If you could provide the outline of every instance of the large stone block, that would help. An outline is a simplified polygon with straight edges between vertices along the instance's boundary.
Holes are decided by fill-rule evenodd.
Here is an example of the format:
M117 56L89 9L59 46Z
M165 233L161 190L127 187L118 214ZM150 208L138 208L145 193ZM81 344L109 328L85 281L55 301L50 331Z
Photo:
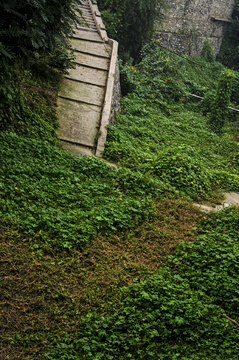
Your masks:
M87 66L98 69L106 70L108 71L110 59L106 58L102 58L87 54L75 52L75 62L78 64L86 65Z
M82 83L79 84L79 82L70 80L65 78L62 84L62 87L59 93L59 96L68 99L73 100L84 103L88 103L94 105L102 106L102 105L104 101L105 90L103 87Z
M91 147L95 146L95 140L97 136L100 124L101 108L90 105L82 104L75 102L59 98L58 101L58 106L57 110L59 119L60 127L58 131L59 138L73 143L85 145Z
M76 69L71 69L66 77L72 79L101 86L106 86L107 76L107 71L103 70L89 68L84 66L77 66Z
M64 141L60 141L62 148L68 152L72 153L74 156L85 155L89 156L93 156L95 152L94 153L94 149L92 149L85 147L84 146L71 143L66 142Z
M75 38L71 39L71 44L78 52L82 52L94 55L95 56L100 56L108 58L110 58L111 54L111 48L108 44L104 43L98 43L87 41L75 39L73 39Z

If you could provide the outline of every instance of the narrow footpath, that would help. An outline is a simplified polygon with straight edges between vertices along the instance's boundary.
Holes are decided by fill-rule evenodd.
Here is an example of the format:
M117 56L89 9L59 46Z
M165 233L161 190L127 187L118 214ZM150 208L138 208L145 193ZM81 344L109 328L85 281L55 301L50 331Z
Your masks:
M74 35L71 40L71 44L74 49L76 68L69 71L69 75L66 75L62 85L58 100L58 115L60 124L60 128L58 132L59 138L63 143L64 148L76 155L80 154L95 155L97 141L101 122L102 111L104 104L112 47L103 40L108 39L100 15L96 10L94 15L98 17L101 27L100 34L93 16L92 9L88 0L84 0L79 7L82 12L82 16L79 16L79 24L74 30ZM106 35L102 40L102 33Z

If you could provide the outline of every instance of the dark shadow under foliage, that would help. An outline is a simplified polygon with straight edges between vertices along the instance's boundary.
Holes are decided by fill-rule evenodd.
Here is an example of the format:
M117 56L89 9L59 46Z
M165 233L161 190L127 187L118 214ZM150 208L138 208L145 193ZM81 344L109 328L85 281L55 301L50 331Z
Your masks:
M28 60L32 57L34 52L40 53L45 52L49 52L54 49L55 45L59 40L62 44L66 44L66 38L72 34L72 24L77 21L77 13L75 12L77 5L82 2L78 0L69 1L65 0L6 0L0 4L1 21L0 22L0 52L3 57L14 61L17 58L22 57Z
M164 0L98 0L98 4L106 26L107 30L109 36L119 41L119 55L124 61L129 59L131 57L137 60L141 49L144 42L148 40L148 37L152 36L154 29L155 21L161 21L163 17L163 11L167 6L167 2Z
M219 55L218 54L217 60L219 61L226 66L237 71L239 71L239 0L235 0L235 7L232 16L232 22L229 27L225 36L222 43Z

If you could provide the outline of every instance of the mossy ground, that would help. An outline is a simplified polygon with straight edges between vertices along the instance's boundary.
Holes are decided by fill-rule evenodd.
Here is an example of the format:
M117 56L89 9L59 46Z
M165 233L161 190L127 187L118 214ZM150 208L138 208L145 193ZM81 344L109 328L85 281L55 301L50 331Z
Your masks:
M77 331L82 316L86 316L89 311L95 311L99 313L112 312L115 306L119 304L121 297L120 288L128 285L137 279L144 279L149 275L153 275L165 261L168 255L173 254L175 248L180 241L195 241L195 230L202 216L198 209L184 200L172 198L167 198L156 202L156 213L155 218L152 222L146 223L123 236L114 235L97 237L81 252L74 249L64 252L58 252L48 245L43 246L39 249L32 238L31 244L18 229L1 224L0 238L1 246L0 254L1 264L0 276L1 280L1 336L2 340L0 354L3 359L38 359L51 342L53 338Z

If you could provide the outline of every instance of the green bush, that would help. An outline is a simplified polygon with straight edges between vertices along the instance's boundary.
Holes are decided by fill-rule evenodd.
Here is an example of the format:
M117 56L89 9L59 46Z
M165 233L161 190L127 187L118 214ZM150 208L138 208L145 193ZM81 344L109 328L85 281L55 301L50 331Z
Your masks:
M211 129L216 133L220 135L223 131L223 126L229 112L229 107L231 95L232 82L235 77L235 75L232 71L228 70L224 70L221 74L218 83L217 87L217 91L210 105L210 109L209 122Z
M53 50L58 41L66 46L66 38L72 34L72 24L77 21L77 16L75 11L81 0L74 0L70 1L64 0L5 0L0 6L1 17L0 28L0 52L3 58L15 61L17 58L22 57L28 60L32 57L35 51L46 54Z

